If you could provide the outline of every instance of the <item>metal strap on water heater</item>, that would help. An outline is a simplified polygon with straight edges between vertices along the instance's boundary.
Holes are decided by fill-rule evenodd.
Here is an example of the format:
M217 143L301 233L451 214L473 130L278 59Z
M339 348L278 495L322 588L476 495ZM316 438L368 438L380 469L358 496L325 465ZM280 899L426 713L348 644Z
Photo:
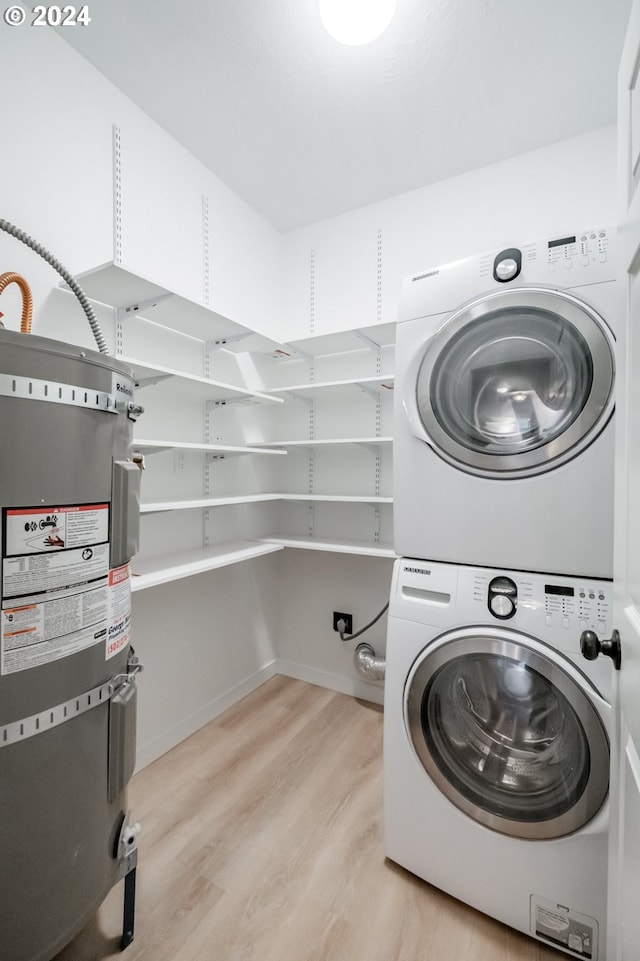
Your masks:
M118 413L121 405L117 403L115 396L106 392L72 385L33 378L0 373L0 396L15 397L46 402L83 407L114 413Z
M110 700L114 694L131 675L118 675L109 681L65 702L50 708L38 714L0 726L0 748L22 741L53 728Z

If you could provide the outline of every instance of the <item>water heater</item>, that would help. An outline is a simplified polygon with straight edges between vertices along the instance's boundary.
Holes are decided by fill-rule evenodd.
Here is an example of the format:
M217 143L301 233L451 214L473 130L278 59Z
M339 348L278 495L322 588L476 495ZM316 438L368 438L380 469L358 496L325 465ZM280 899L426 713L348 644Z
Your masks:
M130 369L109 355L22 332L0 331L0 961L49 961L87 922L116 881L125 878L125 934L132 921L136 844L126 805L126 788L135 764L136 660L130 644L130 559L138 547L139 470L129 458L136 408Z

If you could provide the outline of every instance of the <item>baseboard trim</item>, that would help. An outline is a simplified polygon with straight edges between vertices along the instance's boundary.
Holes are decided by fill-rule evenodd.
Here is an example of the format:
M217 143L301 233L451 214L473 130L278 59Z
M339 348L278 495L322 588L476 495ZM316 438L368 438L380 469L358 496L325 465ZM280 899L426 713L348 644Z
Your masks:
M350 678L328 672L312 667L287 660L277 659L275 663L277 673L359 698L379 704L383 704L384 687L382 683L368 682Z
M278 660L274 660L257 672L222 694L193 714L184 719L180 724L164 732L137 748L137 758L136 771L140 770L167 752L249 694L278 673Z

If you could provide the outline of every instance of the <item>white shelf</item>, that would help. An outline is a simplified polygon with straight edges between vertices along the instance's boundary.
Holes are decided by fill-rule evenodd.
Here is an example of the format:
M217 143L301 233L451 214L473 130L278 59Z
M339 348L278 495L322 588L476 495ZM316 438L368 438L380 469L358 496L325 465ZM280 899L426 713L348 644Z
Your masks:
M161 557L146 561L132 561L132 593L165 583L241 562L282 549L282 545L264 541L238 541L207 549L202 549Z
M328 495L309 493L311 494L285 494L287 493L274 496L285 501L300 501L319 502L342 503L358 503L389 504L393 504L393 497L386 497L373 495L369 496L363 495Z
M222 507L254 503L266 501L273 501L281 499L282 495L267 493L248 495L195 498L147 503L140 504L140 514L193 509Z
M225 457L246 454L273 455L286 455L286 449L275 449L271 446L233 446L218 444L207 444L165 440L133 439L132 448L146 455L171 450L179 450L199 452Z
M265 449L267 445L272 448L309 448L342 446L347 445L378 446L389 445L393 443L393 438L389 436L379 437L372 437L339 438L321 439L291 440L282 440L265 442ZM259 443L255 446L262 447L262 443Z
M360 503L393 504L393 497L358 495L344 495L280 493L261 493L248 495L196 498L144 503L140 505L140 514L181 510L222 507L270 501L295 501L341 503Z
M340 539L329 539L312 536L280 535L275 534L261 539L265 543L279 545L283 547L338 553L344 553L365 556L396 558L396 555L391 545L379 544L373 544L369 542Z
M182 396L186 395L205 398L223 403L241 401L248 402L283 403L282 398L275 397L270 394L254 391L195 375L160 365L150 364L139 359L118 355L117 359L131 367L136 384L141 388L172 379L177 379L180 383L180 391Z
M299 359L300 356L308 355L315 358L366 349L373 349L391 346L395 343L396 323L388 323L363 328L292 340L278 346L276 360L282 361Z
M154 281L134 273L119 265L109 262L77 275L76 280L89 298L109 306L130 312L132 317L142 317L178 333L194 337L206 343L215 342L229 350L246 351L251 350L265 352L270 350L277 344L271 338L258 334L202 304L176 294Z
M270 393L274 395L285 394L296 394L306 395L331 389L357 388L381 391L385 389L394 390L394 374L388 374L356 378L352 379L299 384L273 389Z

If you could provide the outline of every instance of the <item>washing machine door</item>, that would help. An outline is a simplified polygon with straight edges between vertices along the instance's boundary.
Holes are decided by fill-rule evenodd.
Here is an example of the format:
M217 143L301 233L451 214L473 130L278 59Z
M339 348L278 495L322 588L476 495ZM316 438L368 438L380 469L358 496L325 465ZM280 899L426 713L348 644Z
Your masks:
M406 386L413 394L405 405L416 430L444 458L467 472L501 478L528 476L557 467L589 445L606 424L613 410L614 361L613 338L606 324L588 304L566 292L541 288L519 288L493 292L461 308L436 332L416 358L413 383Z
M405 723L416 757L442 793L462 811L481 824L506 835L526 839L548 839L566 836L585 826L598 812L607 798L609 778L609 740L596 703L598 696L584 677L569 662L540 643L515 632L488 628L480 632L455 631L425 648L412 667L405 689Z

